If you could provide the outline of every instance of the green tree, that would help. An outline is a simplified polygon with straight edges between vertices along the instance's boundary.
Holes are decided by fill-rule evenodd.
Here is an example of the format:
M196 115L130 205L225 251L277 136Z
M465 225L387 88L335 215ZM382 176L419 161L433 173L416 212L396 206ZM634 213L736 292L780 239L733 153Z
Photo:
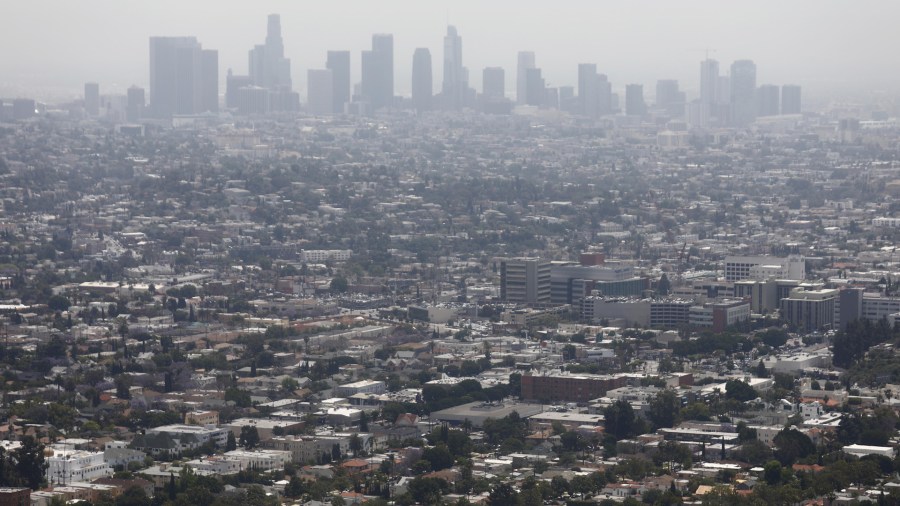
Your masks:
M638 433L643 429L636 418L632 407L629 402L622 400L618 400L606 408L604 412L606 432L616 438L617 440L626 439Z
M23 437L21 441L21 446L16 450L12 452L15 462L15 468L17 473L21 478L25 485L34 490L36 490L41 487L45 479L45 472L49 464L45 463L44 449L44 445L40 443L32 436L28 435Z
M518 506L518 494L509 483L497 483L491 490L488 497L488 504L491 506Z
M225 450L227 451L231 451L236 450L237 446L236 439L233 432L229 430L227 438L226 446Z
M679 414L681 407L681 401L673 390L665 389L657 393L649 402L647 418L653 423L655 428L671 428L677 423Z
M408 487L408 492L417 503L424 505L437 505L441 503L442 496L450 491L450 486L445 480L438 478L420 476L410 481Z
M331 291L337 293L346 293L349 288L349 283L346 277L342 276L336 276L332 278L329 286Z
M740 402L746 402L758 398L759 396L758 392L746 382L739 380L733 379L726 382L726 399L736 400Z
M254 449L259 443L260 439L257 428L254 426L246 425L241 428L239 439L239 444L246 449Z

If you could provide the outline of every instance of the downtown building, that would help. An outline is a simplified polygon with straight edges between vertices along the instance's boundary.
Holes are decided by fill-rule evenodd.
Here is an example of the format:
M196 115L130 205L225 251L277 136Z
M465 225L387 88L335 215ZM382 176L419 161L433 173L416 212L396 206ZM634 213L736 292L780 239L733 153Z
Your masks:
M272 14L267 17L267 32L264 44L255 45L248 53L248 75L235 75L229 70L226 82L226 106L243 115L262 115L278 112L294 112L299 110L299 95L292 90L291 63L284 55L284 46L281 31L280 15Z
M538 258L512 258L500 260L500 299L505 302L535 305L545 305L551 303L551 262L542 260Z
M176 115L195 115L203 113L214 113L218 111L218 51L204 49L195 37L151 37L149 45L150 51L150 111L155 118L170 118Z

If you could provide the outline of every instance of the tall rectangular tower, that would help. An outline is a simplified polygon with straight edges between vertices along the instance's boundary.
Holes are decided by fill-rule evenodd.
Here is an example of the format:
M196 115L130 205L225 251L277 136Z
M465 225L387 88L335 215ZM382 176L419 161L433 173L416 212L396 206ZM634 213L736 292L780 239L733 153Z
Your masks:
M90 82L84 84L84 105L85 111L88 116L95 117L99 116L100 112L100 101L99 84L97 83Z
M527 104L527 76L528 70L535 68L535 53L531 51L520 51L518 54L517 69L517 91L516 104Z
M332 94L333 102L333 113L343 113L345 104L351 100L350 51L327 51L327 57L326 68L332 71L333 90Z
M432 108L433 84L432 63L430 51L426 48L417 48L414 52L412 70L412 99L413 105L416 111L420 112L428 110Z
M211 89L209 84L204 89L204 68L208 72L211 66L212 56L207 56L205 66L202 46L195 37L150 37L150 108L154 116L164 118L177 114L196 114L204 111L203 91Z
M551 263L537 258L513 258L501 261L500 269L501 281L501 300L508 302L530 304L550 304L551 286Z
M308 103L307 110L310 114L317 115L331 115L334 111L333 88L333 74L331 70L327 69L309 69L307 73L308 79Z
M746 126L752 123L756 117L757 108L755 96L756 92L756 64L750 60L738 60L731 65L730 87L731 121L732 125L740 127Z

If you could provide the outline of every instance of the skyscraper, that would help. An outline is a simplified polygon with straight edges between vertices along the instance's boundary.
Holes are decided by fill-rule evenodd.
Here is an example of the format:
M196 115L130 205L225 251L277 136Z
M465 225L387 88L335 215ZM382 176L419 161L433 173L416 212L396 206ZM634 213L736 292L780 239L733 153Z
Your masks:
M500 266L501 284L500 282L501 301L531 304L549 304L551 299L551 263L537 258L512 258L502 260Z
M656 88L656 94L655 105L658 107L667 107L672 104L681 101L683 102L683 98L680 94L678 80L662 79L657 81Z
M483 86L482 94L485 98L493 100L505 98L505 70L501 67L488 67L483 70L482 82Z
M364 99L370 102L373 110L385 107L390 107L393 103L394 92L393 47L393 36L389 34L374 34L372 38L372 50L362 52L362 73L361 92Z
M709 105L710 109L718 103L718 92L719 65L718 61L711 59L701 60L700 93L700 99L701 103Z
M535 68L535 53L531 51L520 51L518 54L517 69L517 89L516 104L527 104L527 70Z
M145 105L145 92L143 88L135 86L128 87L127 94L126 119L129 122L137 122L141 120L143 116L143 112Z
M150 108L154 116L163 118L178 114L195 114L207 111L214 111L218 93L218 76L209 74L217 69L217 51L204 51L195 37L150 37Z
M344 105L351 100L350 54L350 51L327 51L327 57L326 68L332 71L333 93L332 91L333 105L333 112L338 114L344 112Z
M797 85L783 85L781 89L781 114L801 114L801 87Z
M468 87L467 73L462 64L462 40L454 26L448 26L446 35L444 39L444 69L442 89L442 96L445 107L452 110L459 110L464 106Z
M731 113L731 124L740 127L749 125L755 120L757 108L755 97L756 89L756 64L750 60L738 60L731 65L731 91L730 95Z
M418 48L414 51L412 69L412 100L415 110L419 112L430 110L432 106L433 86L433 79L431 55L429 49L425 48ZM445 91L446 89L446 75L445 77Z
M598 74L596 82L597 82L598 93L599 101L598 99L599 116L610 114L613 112L613 105L612 86L605 74Z
M99 116L100 112L100 102L99 83L85 83L84 88L84 104L85 112L88 116L95 117Z
M284 89L288 90L292 89L292 83L290 65L290 59L284 57L284 47L281 32L280 15L271 13L268 17L266 38L264 44L256 46L249 51L249 74L253 84L271 90Z
M541 69L537 68L528 68L525 72L525 104L540 107L544 106L547 98L546 86L543 78Z
M646 104L643 95L643 86L639 84L628 84L626 87L626 95L625 99L626 105L626 115L633 116L642 116L646 114Z
M780 110L780 91L779 86L767 84L759 86L756 93L757 105L757 116L774 116L779 114Z
M585 63L578 65L578 101L580 110L580 114L590 118L597 118L600 114L599 101L600 103L600 81L597 72L596 64Z
M214 50L202 50L201 55L201 88L200 92L201 96L201 111L208 112L218 112L218 51Z
M309 69L307 73L308 83L307 111L311 114L316 115L329 115L334 112L333 85L333 74L331 70L327 69Z

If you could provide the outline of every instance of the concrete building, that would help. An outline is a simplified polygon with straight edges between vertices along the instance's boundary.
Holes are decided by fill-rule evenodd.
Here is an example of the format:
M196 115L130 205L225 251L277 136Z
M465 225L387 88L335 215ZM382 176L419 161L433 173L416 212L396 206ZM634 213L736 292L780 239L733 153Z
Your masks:
M835 320L835 301L838 296L838 290L834 289L808 290L799 287L792 290L789 296L780 301L781 316L785 320L805 331L834 328Z
M551 304L571 304L575 306L580 306L583 298L589 295L620 296L640 296L649 286L649 279L635 276L633 266L621 264L591 265L583 265L570 262L552 262L551 267Z
M328 69L309 69L307 72L308 92L307 101L307 113L314 115L321 116L333 114L334 104L333 94L334 88L332 71Z
M27 488L4 487L0 487L0 506L31 506L31 489Z
M381 394L386 392L386 385L384 381L368 380L359 381L338 386L335 391L336 396L349 397L356 394Z
M692 306L690 309L689 320L690 325L701 327L709 327L715 332L722 332L728 327L736 324L740 322L749 321L750 317L750 302L743 300L725 300L719 301L708 302L698 306Z
M551 263L537 258L513 258L502 260L500 264L500 295L502 300L506 302L529 304L547 304L551 302Z
M82 450L72 450L53 448L53 454L45 457L47 465L45 475L48 483L65 484L77 481L88 481L98 478L113 476L113 469L104 461L104 452L90 452Z
M461 424L466 421L470 422L473 427L482 427L484 422L488 419L498 419L503 418L516 411L522 419L543 412L543 407L538 404L515 402L501 402L497 403L480 401L461 405L431 413L431 419L456 425Z
M587 374L550 373L552 374L526 374L521 377L522 399L546 402L555 402L559 401L572 402L585 402L604 396L608 390L619 388L628 384L628 378L623 375L611 376Z
M801 256L794 255L784 258L765 256L726 256L724 267L726 281L734 282L746 279L784 279L801 280L805 278L805 259Z

